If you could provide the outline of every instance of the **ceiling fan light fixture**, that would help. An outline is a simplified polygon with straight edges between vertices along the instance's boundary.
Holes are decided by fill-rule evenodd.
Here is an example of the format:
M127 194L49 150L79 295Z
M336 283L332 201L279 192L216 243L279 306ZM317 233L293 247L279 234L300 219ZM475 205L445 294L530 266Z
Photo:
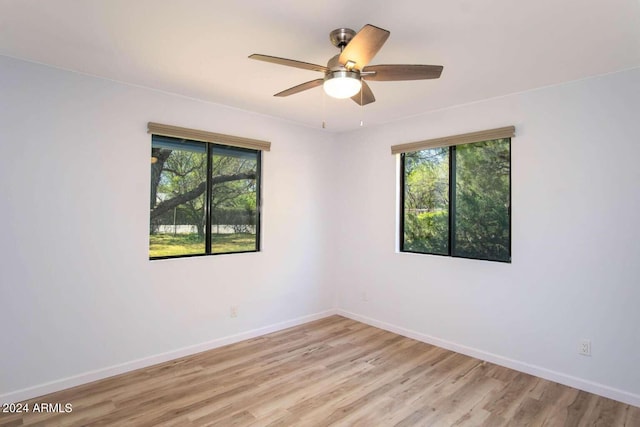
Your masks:
M362 84L359 73L348 71L334 71L334 72L327 74L324 80L323 87L326 94L332 97L340 99L350 98L360 92Z

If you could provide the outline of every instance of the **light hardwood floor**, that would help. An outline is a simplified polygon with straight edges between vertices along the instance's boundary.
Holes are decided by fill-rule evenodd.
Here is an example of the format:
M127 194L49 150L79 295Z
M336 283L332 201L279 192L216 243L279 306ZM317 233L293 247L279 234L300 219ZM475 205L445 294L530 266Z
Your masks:
M334 316L282 331L34 399L27 403L72 403L73 412L61 414L31 413L24 415L0 414L0 426L45 425L224 426L560 426L640 426L640 409L429 345L338 316Z

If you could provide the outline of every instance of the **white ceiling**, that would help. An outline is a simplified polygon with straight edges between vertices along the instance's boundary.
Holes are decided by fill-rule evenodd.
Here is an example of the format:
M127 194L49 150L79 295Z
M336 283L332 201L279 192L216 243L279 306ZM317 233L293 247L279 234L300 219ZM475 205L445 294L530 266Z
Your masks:
M640 66L640 0L405 0L317 0L238 0L0 0L0 54L16 57L278 117L317 128L325 119L329 132L357 129L363 116L367 127L455 105ZM281 99L271 95L299 83L322 77L320 73L281 66L247 59L253 52L322 64L339 51L328 41L329 31L343 26L357 30L368 23L390 30L391 36L371 64L406 63L444 65L441 79L409 82L370 82L377 101L362 108L350 100L338 100L323 96L321 87Z

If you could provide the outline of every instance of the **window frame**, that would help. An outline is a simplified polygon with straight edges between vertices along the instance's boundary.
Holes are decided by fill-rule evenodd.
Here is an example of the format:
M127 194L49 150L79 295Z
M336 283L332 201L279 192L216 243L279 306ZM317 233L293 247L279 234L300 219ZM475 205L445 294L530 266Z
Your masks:
M455 196L456 174L456 147L461 144L449 145L445 147L448 149L449 176L448 189L448 254L432 252L422 252L405 249L405 199L406 195L405 180L406 175L405 164L406 164L405 155L409 153L438 148L434 147L399 152L400 156L400 195L399 199L400 203L399 209L399 252L404 253L410 253L424 255L431 255L467 259L505 263L510 264L512 261L512 150L512 136L477 141L468 143L470 145L503 139L508 140L509 154L509 187L508 210L508 233L509 237L508 248L509 259L498 259L486 258L458 255L454 253L455 249L455 225L456 203Z
M149 255L149 261L168 259L200 257L261 252L262 190L262 158L264 149L250 148L213 142L166 135L159 133L149 132L152 136L151 140L153 148L153 140L154 136L179 140L185 142L193 142L204 143L206 148L206 187L204 195L205 199L204 205L205 227L204 233L205 237L205 242L204 253L172 255L154 256ZM213 148L216 147L237 151L256 153L256 219L255 230L256 242L255 249L251 250L224 252L212 252L212 209L211 205L212 197L212 190Z

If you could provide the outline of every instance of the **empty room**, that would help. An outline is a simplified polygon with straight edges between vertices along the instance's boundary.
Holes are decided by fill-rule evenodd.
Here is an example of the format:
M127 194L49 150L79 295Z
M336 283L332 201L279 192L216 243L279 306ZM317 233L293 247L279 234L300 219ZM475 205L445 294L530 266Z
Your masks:
M293 1L141 0L0 0L0 425L263 426L640 426L640 166L640 0L548 0L517 2L506 0Z

